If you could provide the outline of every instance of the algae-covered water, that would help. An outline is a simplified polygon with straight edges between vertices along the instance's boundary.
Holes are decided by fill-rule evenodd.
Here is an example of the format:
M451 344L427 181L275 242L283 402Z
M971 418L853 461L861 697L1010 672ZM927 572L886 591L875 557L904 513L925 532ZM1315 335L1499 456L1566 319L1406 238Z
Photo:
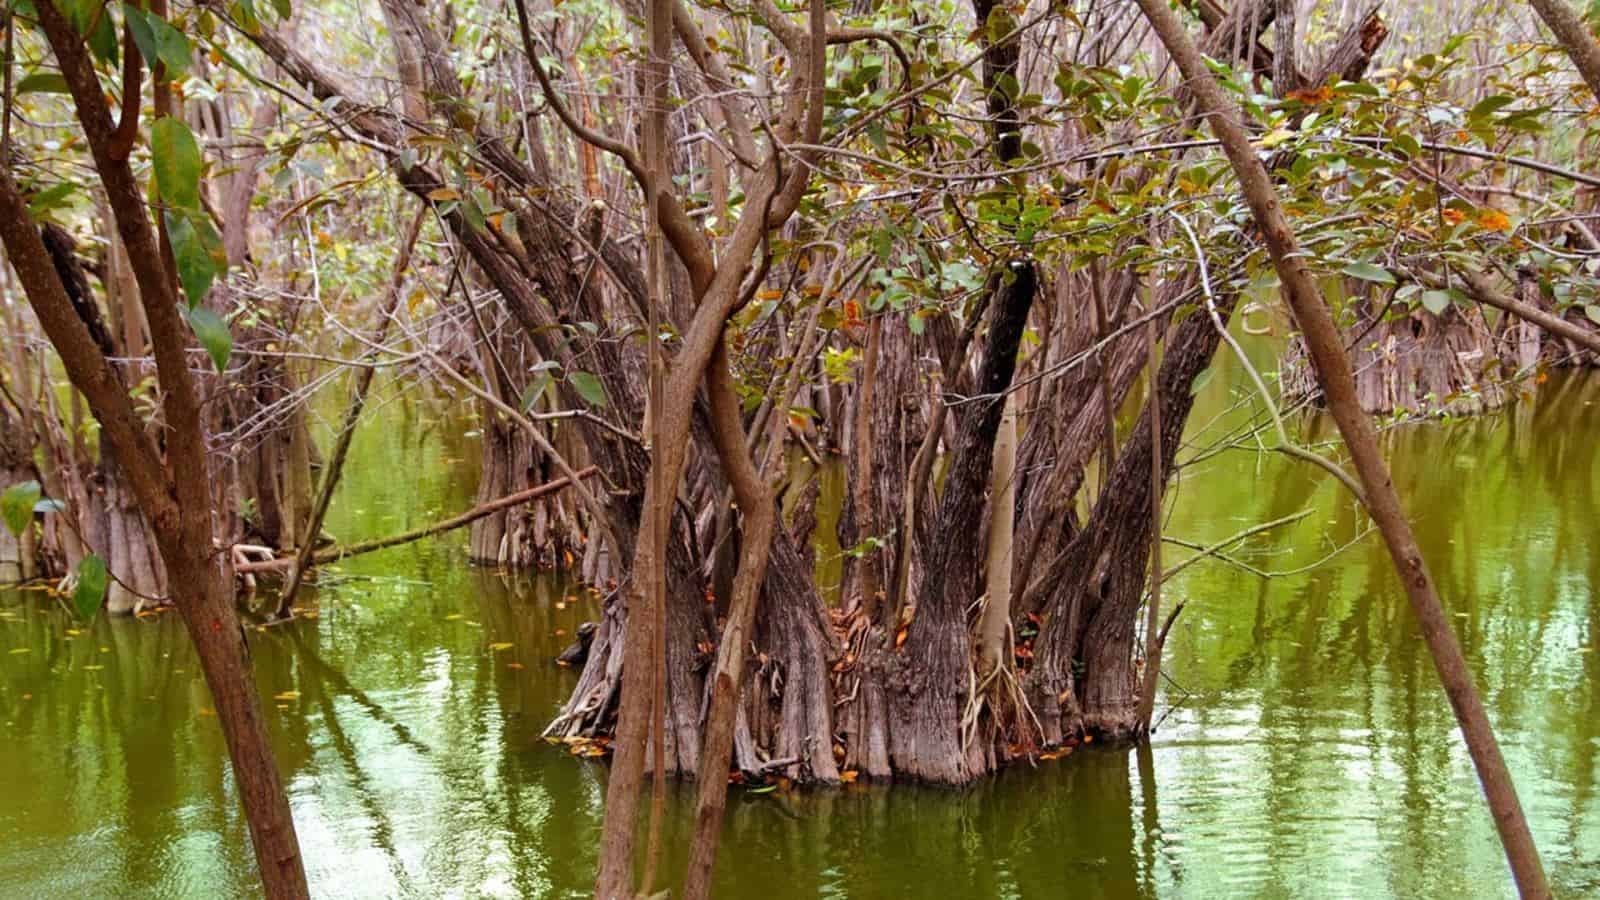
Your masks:
M1359 536L1363 521L1327 477L1283 457L1239 450L1206 455L1222 429L1197 430L1231 403L1227 387L1206 388L1166 529L1176 539L1205 545L1260 523L1310 512L1182 572L1167 593L1188 603L1170 639L1160 727L1149 750L1092 751L1004 773L964 791L875 786L732 796L716 886L721 897L1505 897L1512 887L1469 763L1380 542ZM540 741L539 732L576 677L552 660L598 601L552 577L508 576L466 565L463 534L346 561L315 595L319 617L251 633L257 672L316 897L554 897L587 895L594 868L606 769ZM1474 422L1396 429L1385 438L1396 476L1497 728L1555 885L1565 897L1600 894L1600 654L1600 454L1600 383L1556 377L1532 400ZM0 592L0 897L249 897L259 890L217 722L179 622L172 616L96 621L82 631L42 592ZM328 528L342 540L392 533L470 506L477 446L464 428L423 425L438 415L391 403L360 434ZM691 795L673 788L669 851L680 863ZM1169 563L1191 552L1173 544Z

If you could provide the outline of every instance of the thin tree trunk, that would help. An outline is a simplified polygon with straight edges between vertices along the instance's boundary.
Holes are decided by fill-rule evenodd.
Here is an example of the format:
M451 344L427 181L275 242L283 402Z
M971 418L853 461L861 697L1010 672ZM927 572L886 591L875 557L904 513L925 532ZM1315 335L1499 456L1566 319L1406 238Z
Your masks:
M668 87L672 32L670 0L647 0L646 17L648 54L644 66L643 162L646 217L647 389L645 428L651 456L641 530L631 572L633 587L624 647L632 662L623 669L623 694L616 733L616 749L608 788L595 891L596 900L617 900L632 891L633 846L647 740L653 735L649 754L654 764L655 788L643 885L647 893L655 871L664 788L666 548L671 511L682 469L681 454L668 445L678 437L667 430L687 431L686 416L667 416L659 317L669 302L661 207L671 183L666 146Z
M1012 567L1014 516L1016 506L1017 418L1016 393L1009 393L1006 398L999 429L995 437L994 454L990 480L990 519L987 542L986 565L986 584L988 600L983 609L978 626L977 662L980 679L1007 662L1004 655L1006 634L1011 620L1012 598Z
M1159 679L1163 641L1157 630L1159 626L1163 575L1161 556L1163 495L1165 482L1162 441L1161 400L1157 394L1157 374L1160 368L1159 321L1153 320L1145 326L1151 389L1149 406L1151 418L1150 499L1150 572L1145 634L1145 667L1137 714L1139 730L1148 737L1153 714L1155 693ZM1284 19L1280 10L1280 23Z
M883 316L874 316L868 327L867 342L861 377L858 385L852 435L855 464L855 480L852 486L852 500L855 517L855 539L858 543L879 536L877 510L873 501L875 439L871 432L882 340ZM880 553L870 552L855 560L860 594L859 607L868 622L875 621L881 604L883 590L879 570Z
M1351 369L1337 328L1305 261L1269 176L1244 131L1241 109L1224 93L1166 0L1137 0L1140 7L1193 90L1233 168L1280 277L1286 299L1302 331L1333 416L1350 453L1367 496L1368 509L1384 539L1419 623L1478 773L1519 891L1525 898L1547 898L1551 894L1533 838L1485 710L1383 460L1372 421L1360 406Z
M727 623L719 645L697 779L698 808L683 892L685 900L708 898L725 806L737 702L741 688L745 654L767 564L776 518L775 498L751 460L744 435L740 407L729 370L725 342L720 342L708 374L714 441L742 513L742 554L729 605Z
M122 383L72 310L59 279L48 267L40 240L8 170L0 183L0 222L8 253L39 316L78 388L84 392L130 476L130 483L151 524L172 581L174 598L196 645L217 708L254 845L264 892L272 899L308 896L302 858L283 786L261 716L247 649L239 628L231 588L214 562L212 514L204 422L198 391L187 365L188 329L179 317L180 302L169 251L147 213L145 194L125 156L114 152L115 128L105 94L80 34L56 6L41 2L35 9L64 79L139 286L160 379L166 440L164 460L144 433ZM157 66L156 109L166 109L171 97Z

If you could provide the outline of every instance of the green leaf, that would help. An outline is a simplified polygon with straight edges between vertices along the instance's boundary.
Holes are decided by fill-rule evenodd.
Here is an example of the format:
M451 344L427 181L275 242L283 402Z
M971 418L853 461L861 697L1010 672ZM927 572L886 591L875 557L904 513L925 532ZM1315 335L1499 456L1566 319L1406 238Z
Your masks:
M28 203L30 214L37 218L53 209L64 207L77 188L73 182L62 182L36 192L29 198Z
M608 398L602 383L595 375L582 371L576 371L568 374L567 379L584 400L594 406L602 408L607 406Z
M174 80L188 73L192 60L192 48L187 37L163 19L151 13L150 19L158 49L159 58L166 68L166 74L169 80Z
M171 116L163 116L156 121L152 129L151 142L153 163L159 197L173 207L188 210L200 210L199 181L202 164L200 149L192 133L184 122Z
M1419 298L1422 305L1431 313L1437 316L1442 314L1450 306L1451 296L1448 291L1438 290L1423 291Z
M215 256L203 228L198 230L190 217L177 213L169 212L164 217L181 284L191 307L200 302L205 296L218 273ZM201 223L208 228L208 223Z
M1489 96L1478 103L1467 113L1470 118L1484 118L1492 115L1501 109L1515 102L1513 97L1506 95L1501 94Z
M73 607L80 619L87 621L92 618L101 607L108 584L108 571L105 562L98 556L92 553L82 559L77 568L77 581L73 596Z
M30 93L53 93L66 94L70 92L64 77L58 73L46 72L40 72L26 76L18 81L14 92L19 95Z
M553 373L547 370L539 372L523 393L521 400L521 410L525 413L529 411L543 394L545 390L554 380Z
M260 17L254 5L253 0L237 0L232 5L231 10L240 27L248 34L254 34L260 31L261 27Z
M123 3L127 27L147 64L152 67L160 60L160 49L148 13L130 3Z
M203 347L211 357L219 372L225 371L231 354L232 340L229 328L225 320L215 312L203 306L195 306L180 310Z
M39 500L42 492L38 481L29 480L13 485L0 494L0 515L7 529L15 536L20 537L24 530L31 524L35 505Z
M1600 325L1600 304L1587 304L1584 309L1586 316L1595 324Z
M1360 262L1355 262L1347 265L1341 270L1343 274L1360 280L1393 286L1397 281L1388 270L1370 263Z
M119 43L117 31L113 23L111 15L96 12L93 32L88 35L88 42L93 55L99 60L112 66L117 66L119 59Z

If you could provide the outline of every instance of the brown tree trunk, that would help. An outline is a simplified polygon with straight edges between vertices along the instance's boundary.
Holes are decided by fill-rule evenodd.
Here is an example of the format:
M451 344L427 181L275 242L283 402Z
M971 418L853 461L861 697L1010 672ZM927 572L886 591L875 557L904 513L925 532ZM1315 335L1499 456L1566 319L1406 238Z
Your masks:
M302 898L308 895L300 852L283 787L261 715L244 636L234 611L232 589L213 553L212 507L202 411L187 360L187 328L181 323L175 276L166 263L146 210L144 193L125 157L114 154L114 126L108 104L81 36L53 4L39 4L35 9L68 88L135 275L150 330L161 385L167 439L164 458L143 432L122 382L75 312L58 276L54 272L8 168L0 179L0 236L29 300L74 384L83 392L102 427L102 437L113 446L154 532L173 585L174 597L199 655L218 712L252 836L265 894L273 898Z
M1223 92L1196 47L1164 0L1138 0L1140 7L1194 91L1233 168L1280 277L1285 298L1302 331L1332 413L1352 457L1366 495L1368 509L1385 540L1458 721L1490 807L1519 891L1526 898L1547 898L1551 894L1535 844L1485 710L1379 450L1374 426L1357 398L1355 382L1339 331L1309 270L1267 172L1244 133L1241 110Z
M1568 0L1530 0L1530 4L1553 32L1576 66L1598 101L1600 101L1600 44L1590 32Z

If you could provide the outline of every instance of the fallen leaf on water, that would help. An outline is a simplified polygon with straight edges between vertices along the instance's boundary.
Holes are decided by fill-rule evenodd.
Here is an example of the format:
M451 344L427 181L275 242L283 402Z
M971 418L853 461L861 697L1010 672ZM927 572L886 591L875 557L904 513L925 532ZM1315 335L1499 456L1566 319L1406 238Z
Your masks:
M449 621L459 620L464 617L459 613L451 613L444 616L444 620Z
M519 670L526 668L522 663L513 661L507 664L507 668Z
M216 714L214 709L202 707L198 711L199 714L203 716L215 716Z
M840 773L840 782L847 784L854 783L857 781L859 773L855 770L845 770Z
M560 629L558 628L552 633L556 636L562 636L566 634L565 629Z
M82 667L84 671L96 671L103 670L106 666L98 664L86 665Z
M15 655L31 653L31 648L23 647L21 648L16 648L9 651L9 655Z
M490 650L496 652L502 651L510 648L514 646L511 642L495 642L488 645Z
M285 701L298 699L300 696L300 692L292 690L276 693L273 699L281 701Z

